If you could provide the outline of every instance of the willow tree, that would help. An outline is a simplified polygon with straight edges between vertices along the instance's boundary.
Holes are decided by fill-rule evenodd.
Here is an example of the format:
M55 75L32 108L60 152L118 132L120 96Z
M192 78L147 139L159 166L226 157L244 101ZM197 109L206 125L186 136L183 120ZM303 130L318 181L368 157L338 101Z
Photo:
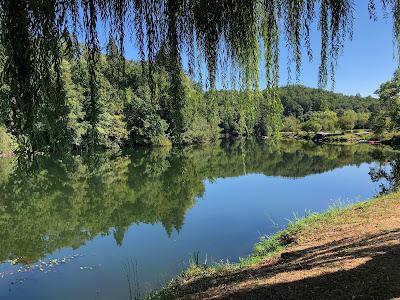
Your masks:
M10 102L16 134L20 141L25 140L27 148L35 150L44 142L50 143L54 149L69 137L63 125L67 111L64 100L62 82L60 78L60 60L71 41L84 39L87 50L86 59L90 76L90 108L86 117L91 126L91 140L96 144L96 126L99 117L96 66L100 51L99 36L100 22L109 32L109 36L118 40L119 51L123 53L125 39L128 34L136 40L141 57L145 63L151 87L155 59L160 47L167 46L169 59L168 71L172 83L170 92L174 99L174 113L173 131L178 140L182 129L182 111L184 95L181 83L182 73L182 56L188 57L189 75L201 74L203 62L207 68L206 74L210 89L214 89L217 73L231 72L240 82L239 88L249 90L258 89L260 53L264 56L268 101L279 110L277 91L278 73L279 39L284 38L290 51L290 61L294 62L298 75L301 67L303 43L306 47L308 56L312 57L310 38L311 25L316 19L321 35L321 61L319 71L319 86L326 87L329 76L334 79L335 64L346 39L352 36L354 5L352 0L195 0L0 0L1 41L7 57L4 70L4 80L10 85L13 97ZM400 39L400 2L396 0L370 0L367 5L372 18L376 17L376 5L381 4L394 18L394 35L397 43ZM43 127L51 132L46 141L40 140ZM38 112L44 109L45 119ZM273 122L279 119L272 117Z

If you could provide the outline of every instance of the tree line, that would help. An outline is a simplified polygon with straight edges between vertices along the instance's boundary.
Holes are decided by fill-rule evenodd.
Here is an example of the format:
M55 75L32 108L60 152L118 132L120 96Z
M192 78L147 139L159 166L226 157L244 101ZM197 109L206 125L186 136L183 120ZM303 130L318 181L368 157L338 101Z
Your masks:
M98 147L106 149L115 149L143 145L199 144L213 142L221 138L236 138L241 136L274 137L279 136L280 131L296 132L301 130L309 132L358 129L393 130L398 122L396 100L392 100L398 90L399 72L395 74L394 79L382 85L377 92L379 99L371 97L349 96L321 89L309 88L298 85L290 85L279 88L275 92L279 97L270 97L271 89L260 91L218 90L203 91L202 86L191 79L185 72L181 70L184 104L177 117L173 97L170 91L173 84L168 73L168 54L164 51L160 51L153 66L152 81L148 79L149 74L143 71L143 63L123 59L115 41L111 40L107 45L105 53L99 56L96 70L98 101L94 112L91 104L89 67L86 62L87 49L81 45L72 52L66 52L61 62L61 78L65 105L58 106L42 105L34 112L34 142L23 135L16 141L15 136L19 135L18 122L20 116L13 111L16 99L13 95L9 85L3 81L0 87L0 152L5 153L12 151L17 145L22 148L35 146L35 151L47 152L91 149L93 142ZM174 133L175 123L177 118L181 119L183 129L178 141ZM93 113L97 115L96 125L91 122ZM0 51L0 63L5 60L5 54ZM63 114L54 112L55 108Z
M319 78L319 87L326 88L329 78L334 82L335 66L346 39L352 36L355 7L353 1L307 0L295 1L265 0L236 1L228 0L215 1L199 0L164 0L158 1L150 0L85 0L67 1L51 0L39 1L19 0L0 0L0 44L5 55L1 62L3 79L12 98L7 108L11 111L13 133L16 137L21 150L28 154L37 151L60 151L72 144L68 139L74 139L69 122L70 109L63 69L66 52L70 52L75 40L85 43L84 53L80 58L86 66L81 73L85 82L83 86L85 99L84 117L85 147L104 146L106 134L101 130L109 120L104 114L104 88L101 84L101 47L98 34L100 30L116 42L116 49L120 56L124 56L124 46L128 36L137 42L143 68L147 74L150 94L154 95L156 84L158 56L160 52L166 52L165 68L168 79L168 132L174 143L184 142L189 131L185 126L187 91L186 76L182 74L183 56L188 58L187 68L190 75L204 73L211 90L215 90L216 74L233 75L242 90L258 91L260 73L259 64L264 63L264 75L268 89L261 94L268 100L267 109L275 113L268 121L268 132L279 127L280 121L278 117L281 108L277 93L279 74L279 43L284 40L289 51L289 69L294 68L298 78L300 74L304 44L309 58L313 57L310 34L310 29L315 22L321 34ZM371 19L376 20L378 16L376 5L380 3L385 15L393 19L393 32L397 45L400 40L398 0L370 0L366 3ZM251 120L255 118L252 95L249 103L240 103L241 114L244 109ZM249 132L248 122L241 118L241 131ZM157 128L164 132L165 124L158 124ZM121 131L118 136L109 139L113 142L120 137ZM258 124L266 124L263 118Z
M301 131L314 132L322 130L327 131L361 129L371 129L373 126L372 114L381 109L379 99L375 98L371 96L363 97L359 94L354 96L350 96L321 89L314 89L299 85L290 85L280 89L280 97L284 108L283 115L284 117L282 131L295 132Z
M105 53L99 56L96 66L96 91L98 100L94 110L92 103L89 65L86 63L87 49L81 45L72 52L65 53L61 62L60 80L63 88L60 96L65 98L65 102L52 105L47 103L40 106L32 112L33 124L30 138L20 132L21 115L14 111L16 100L9 85L3 81L0 90L0 133L1 145L0 152L7 152L15 146L12 136L18 137L17 145L23 149L29 148L33 151L46 152L57 152L92 149L93 144L100 148L110 149L121 148L136 145L158 145L208 143L219 139L222 133L226 136L234 136L258 134L271 136L278 134L281 111L280 101L268 97L269 91L260 92L240 91L213 91L203 92L202 86L195 82L182 70L183 105L176 114L174 95L170 93L173 83L168 73L168 55L163 49L159 52L154 63L151 81L147 72L143 72L143 63L123 59L114 40L107 45ZM178 138L175 134L176 122L179 118L182 130ZM97 120L94 124L93 117Z

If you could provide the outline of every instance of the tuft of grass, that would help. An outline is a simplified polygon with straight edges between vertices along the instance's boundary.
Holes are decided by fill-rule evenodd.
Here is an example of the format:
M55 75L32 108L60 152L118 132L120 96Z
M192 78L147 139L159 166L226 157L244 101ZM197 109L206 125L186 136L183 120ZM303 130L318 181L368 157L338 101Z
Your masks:
M123 268L127 281L129 293L129 300L137 300L141 299L141 292L139 283L138 270L138 265L137 261L130 260L123 264Z
M289 221L286 229L270 236L262 236L259 242L255 244L253 252L249 257L240 260L239 267L244 268L257 264L266 259L273 258L283 251L289 246L299 242L308 232L314 230L327 223L335 223L343 208L338 205L333 206L327 211L323 213L316 213L306 212L305 217L299 217L295 215L293 219Z
M194 267L195 268L200 267L199 251L195 251L193 254L193 255L189 261L190 265L190 267Z

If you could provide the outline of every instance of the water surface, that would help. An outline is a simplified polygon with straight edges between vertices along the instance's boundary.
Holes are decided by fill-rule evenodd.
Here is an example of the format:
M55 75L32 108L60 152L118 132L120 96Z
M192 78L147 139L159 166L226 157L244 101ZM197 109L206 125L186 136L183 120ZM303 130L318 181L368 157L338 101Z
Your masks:
M100 153L89 155L37 157L33 162L18 162L14 159L1 159L0 165L0 299L126 299L146 293L159 287L186 267L194 253L200 253L201 262L233 261L250 254L260 235L273 233L287 225L288 220L310 211L324 211L331 205L349 203L369 198L381 191L380 179L388 161L395 161L396 153L390 148L365 145L342 146L326 145L319 146L312 143L291 141L275 145L253 142L185 149L142 149L118 154ZM131 282L131 289L128 284L127 274ZM389 181L394 177L386 176Z

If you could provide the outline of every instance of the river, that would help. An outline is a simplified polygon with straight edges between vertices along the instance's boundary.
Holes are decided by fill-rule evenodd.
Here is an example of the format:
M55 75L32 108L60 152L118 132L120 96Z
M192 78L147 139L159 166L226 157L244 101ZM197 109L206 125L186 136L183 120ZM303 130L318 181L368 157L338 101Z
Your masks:
M0 158L0 300L91 299L134 299L160 287L188 266L190 260L198 255L200 263L213 263L221 261L235 262L249 254L261 235L269 235L285 227L289 221L311 212L323 211L334 205L344 205L373 197L383 189L382 184L394 184L380 179L382 170L390 169L389 162L394 161L398 153L388 147L365 145L316 145L310 142L288 141L276 144L250 141L219 145L178 149L173 148L139 149L117 153L98 153L81 155L39 156L32 161L19 161L15 158Z

